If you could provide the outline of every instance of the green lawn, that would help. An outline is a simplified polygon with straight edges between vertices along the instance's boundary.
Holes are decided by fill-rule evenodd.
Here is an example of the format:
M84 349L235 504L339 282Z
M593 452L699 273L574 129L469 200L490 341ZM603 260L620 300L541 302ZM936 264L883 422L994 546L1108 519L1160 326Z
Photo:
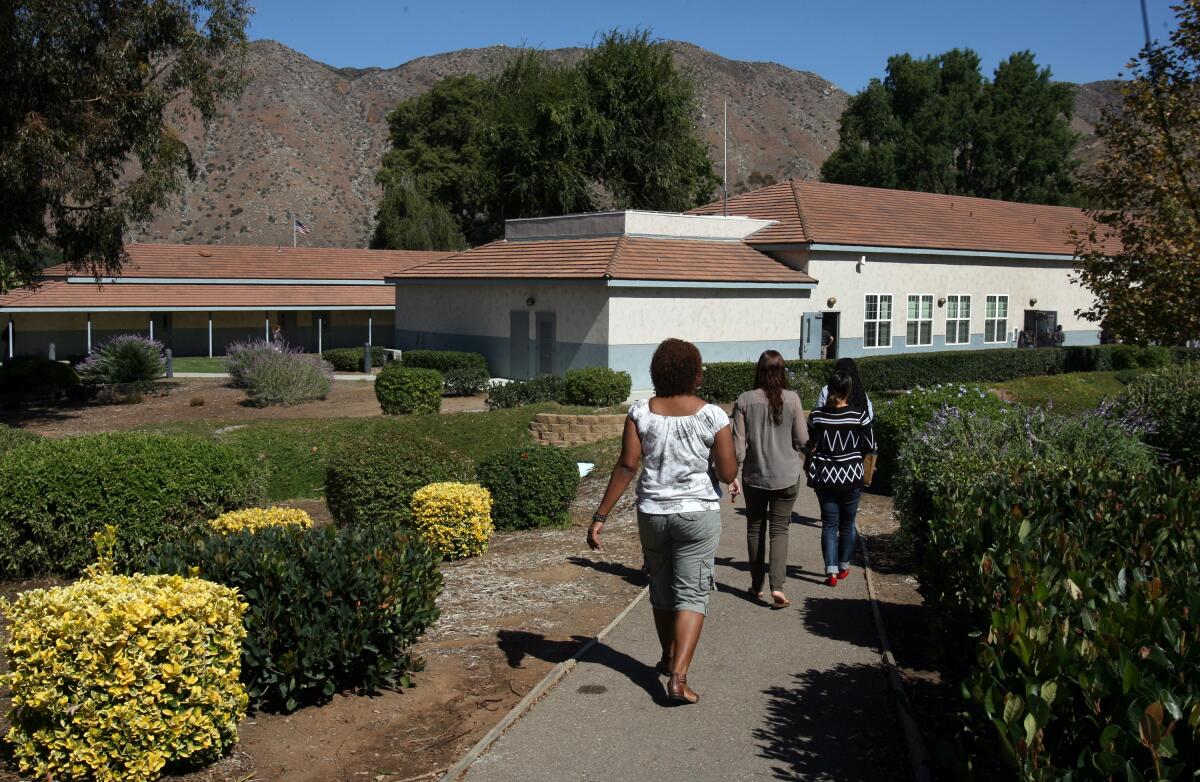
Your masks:
M269 477L269 496L272 501L323 496L325 455L340 442L354 436L394 437L419 436L435 439L475 460L507 447L534 442L528 428L535 413L549 411L571 413L580 410L547 404L486 412L420 416L308 419L243 423L211 422L177 423L147 427L152 431L191 434L215 438L246 451L267 466ZM573 447L570 452L577 460L595 462L597 470L610 470L616 459L617 449L614 441Z
M1050 406L1055 412L1067 415L1079 414L1097 408L1104 398L1119 394L1125 386L1122 380L1127 380L1133 375L1127 371L1112 372L1071 373L1059 375L1029 377L1012 380L993 386L996 390L1006 392L1005 397L1020 404L1045 407Z
M173 368L175 372L226 373L225 357L174 357L173 362Z

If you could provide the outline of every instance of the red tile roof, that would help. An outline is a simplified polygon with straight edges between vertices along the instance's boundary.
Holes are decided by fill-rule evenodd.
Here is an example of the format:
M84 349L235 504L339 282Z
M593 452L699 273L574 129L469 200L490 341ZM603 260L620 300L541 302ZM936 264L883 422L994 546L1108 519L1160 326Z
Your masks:
M383 309L395 307L395 291L390 285L362 285L166 284L117 283L98 286L94 283L69 283L59 278L43 282L39 287L21 289L0 297L0 309L17 311L34 308L87 308L92 310L142 308L164 309L240 307L268 310L287 307L319 308L334 307L376 307Z
M385 250L216 245L142 244L127 244L128 260L121 272L122 277L180 278L279 279L347 279L382 280L385 275L396 270L446 256L446 252L398 251ZM47 270L48 274L87 274L68 271L63 265Z
M809 243L1071 255L1075 251L1070 229L1085 230L1091 221L1082 210L1071 207L1037 205L976 198L795 180L790 180L728 199L728 214L774 219L780 222L749 237L746 242L756 246L785 243ZM718 202L692 210L696 214L721 214L722 204Z
M609 279L716 282L815 283L812 278L773 259L740 242L707 241L620 236L611 237L525 241L498 241L433 261L392 272L389 276L398 279Z

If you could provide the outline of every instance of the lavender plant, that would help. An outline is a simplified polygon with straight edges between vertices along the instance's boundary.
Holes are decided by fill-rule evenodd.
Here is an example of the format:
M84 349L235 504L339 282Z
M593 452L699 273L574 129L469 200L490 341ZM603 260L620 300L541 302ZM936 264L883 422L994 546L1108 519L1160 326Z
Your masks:
M89 385L106 386L144 384L161 377L165 371L164 349L160 342L136 335L129 334L117 336L100 344L77 369L80 378Z

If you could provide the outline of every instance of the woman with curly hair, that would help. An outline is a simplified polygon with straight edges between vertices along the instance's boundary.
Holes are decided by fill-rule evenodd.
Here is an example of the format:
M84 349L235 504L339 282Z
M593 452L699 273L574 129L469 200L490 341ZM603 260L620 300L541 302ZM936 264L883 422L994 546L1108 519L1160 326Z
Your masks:
M705 620L710 593L715 588L714 560L721 533L719 481L729 483L735 479L737 467L729 419L721 408L706 403L695 394L704 377L700 353L692 343L672 338L660 343L649 366L656 396L633 404L625 423L621 454L588 533L588 545L601 550L600 534L610 512L642 465L637 485L637 510L639 534L650 582L650 600L662 653L656 669L668 677L667 698L673 704L697 703L700 697L688 684L688 672Z
M747 511L747 543L751 577L751 592L755 599L761 600L764 580L764 562L769 528L769 576L772 608L781 609L791 605L784 592L788 555L788 536L793 506L797 498L802 469L800 452L808 440L806 420L799 395L789 389L784 358L775 350L766 350L760 357L756 368L753 389L740 395L734 405L732 426L737 458L741 473L741 482L731 485L731 494L739 488L744 491Z

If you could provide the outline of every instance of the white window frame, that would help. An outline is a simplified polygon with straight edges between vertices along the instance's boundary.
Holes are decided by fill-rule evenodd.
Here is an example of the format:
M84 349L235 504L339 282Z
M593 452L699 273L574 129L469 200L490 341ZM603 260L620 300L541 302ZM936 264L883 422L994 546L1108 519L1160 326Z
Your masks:
M1009 314L1011 306L1011 298L1008 294L990 293L984 296L984 344L1007 344L1009 340L1008 324L1010 319ZM988 299L995 299L997 312L1000 298L1005 300L1005 314L1004 318L988 316ZM996 327L993 333L994 340L987 339L989 321L995 322ZM998 327L1003 322L1003 328Z
M892 328L894 318L894 295L889 293L874 293L864 295L863 342L863 350L890 349L893 337ZM873 296L877 298L876 319L867 319L867 299ZM885 297L889 302L889 317L885 319L878 317L880 303ZM888 338L886 342L879 341L879 324L888 324ZM874 325L875 345L867 346L867 337L868 327Z
M971 322L973 314L972 298L971 294L947 294L946 299L946 307L950 307L953 299L956 317L952 318L947 314L945 321L945 341L947 345L969 345L971 340ZM966 340L958 340L959 327L964 321L966 325ZM962 305L965 300L969 312L966 317L962 317Z
M933 294L918 293L916 294L906 294L906 309L905 313L906 317L905 323L906 327L905 342L906 347L933 347L933 323L934 299ZM908 318L908 300L913 297L918 298L917 317L915 320ZM920 323L929 323L929 343L919 343L920 331ZM914 343L910 343L908 339L908 325L912 323L917 323L917 329L918 342ZM929 318L925 319L920 317L921 311L921 300L928 297L929 303Z

